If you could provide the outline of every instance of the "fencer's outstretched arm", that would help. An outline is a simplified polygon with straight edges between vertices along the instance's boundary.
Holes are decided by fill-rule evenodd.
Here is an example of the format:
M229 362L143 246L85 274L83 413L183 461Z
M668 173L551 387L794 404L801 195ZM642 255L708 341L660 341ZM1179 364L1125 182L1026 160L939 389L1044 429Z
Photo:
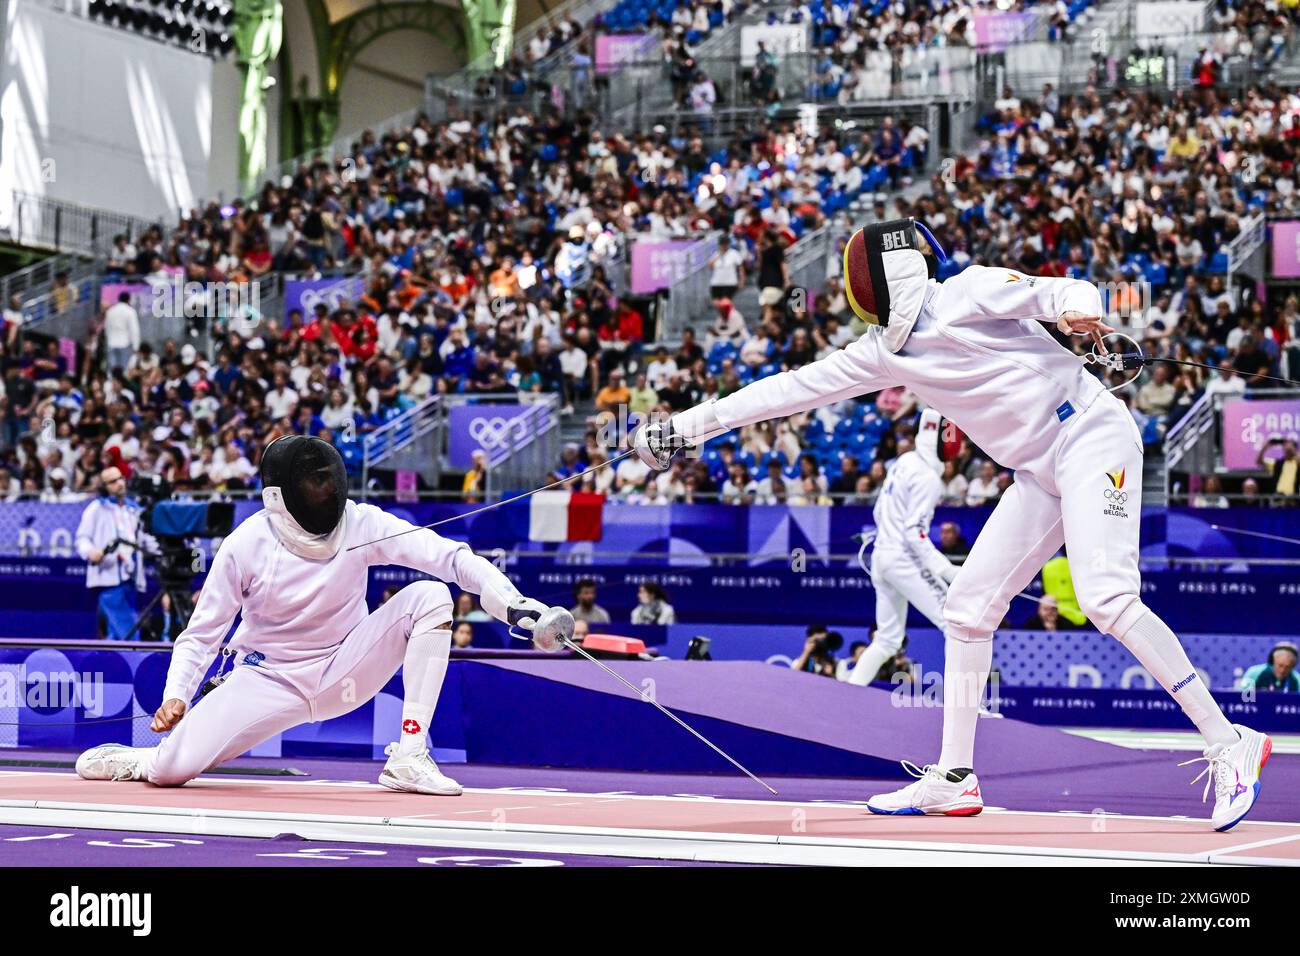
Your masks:
M882 369L883 342L880 335L870 331L843 349L807 365L758 380L720 400L707 402L672 417L673 432L692 443L699 443L739 427L807 411L899 384Z
M237 559L234 538L228 538L216 552L187 627L175 640L163 695L164 702L178 700L188 704L197 690L199 682L207 670L240 610L246 581Z
M974 307L958 313L952 321L956 324L966 321L990 318L1029 320L1055 324L1066 314L1075 313L1090 317L1100 317L1104 315L1100 292L1092 283L1078 279L1031 276L1006 268L979 266L971 266L944 283L946 289L951 285Z
M365 551L370 566L390 564L413 568L427 573L442 581L455 584L463 590L479 595L483 609L502 622L509 623L508 611L512 603L524 599L517 588L493 563L474 553L468 544L443 537L428 529L411 530L416 526L373 505L357 504L355 513L365 524L363 541L393 536L368 546Z

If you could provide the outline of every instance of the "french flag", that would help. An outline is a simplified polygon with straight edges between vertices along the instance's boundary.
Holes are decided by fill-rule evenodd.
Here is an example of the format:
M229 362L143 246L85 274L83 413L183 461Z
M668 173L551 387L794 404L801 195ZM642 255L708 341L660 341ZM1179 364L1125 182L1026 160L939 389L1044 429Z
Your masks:
M604 495L588 493L555 490L539 492L530 497L529 539L540 542L596 541L601 539Z

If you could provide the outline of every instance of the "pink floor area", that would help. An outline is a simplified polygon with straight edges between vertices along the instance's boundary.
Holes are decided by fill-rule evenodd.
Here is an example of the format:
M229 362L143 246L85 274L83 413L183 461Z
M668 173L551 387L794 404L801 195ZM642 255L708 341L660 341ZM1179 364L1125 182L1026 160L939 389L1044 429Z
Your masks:
M113 816L118 827L128 814L148 813L177 816L270 821L338 821L371 826L381 843L385 834L444 833L457 827L529 832L557 831L619 839L644 834L685 839L710 838L734 843L798 841L905 850L939 849L967 852L1030 852L1036 854L1195 862L1228 862L1235 855L1243 862L1300 862L1300 824L1245 821L1228 833L1214 833L1205 820L1096 814L991 811L969 818L875 816L859 805L768 800L719 799L568 792L470 790L460 797L444 798L395 793L371 784L284 780L264 781L206 777L179 788L156 788L146 784L85 781L69 774L36 771L0 774L0 811L46 814L52 820L71 809Z

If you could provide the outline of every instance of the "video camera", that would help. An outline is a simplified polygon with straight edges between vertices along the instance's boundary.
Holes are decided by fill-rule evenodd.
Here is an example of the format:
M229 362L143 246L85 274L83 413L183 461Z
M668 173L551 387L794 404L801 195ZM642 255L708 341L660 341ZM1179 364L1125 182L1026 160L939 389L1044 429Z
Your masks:
M158 552L141 552L145 557L155 559L160 589L143 611L133 630L140 627L165 594L168 598L173 616L182 629L187 624L193 611L193 578L203 569L188 541L194 538L225 537L234 528L234 504L230 502L171 501L175 488L160 476L135 476L128 484L128 491L142 507L139 526L158 542Z

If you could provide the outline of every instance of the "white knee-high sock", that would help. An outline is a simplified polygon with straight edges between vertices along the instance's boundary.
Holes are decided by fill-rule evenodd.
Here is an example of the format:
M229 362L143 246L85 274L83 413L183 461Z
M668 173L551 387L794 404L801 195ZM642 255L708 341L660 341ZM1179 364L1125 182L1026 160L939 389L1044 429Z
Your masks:
M427 749L428 731L447 669L452 633L448 630L425 630L413 632L408 641L403 663L404 694L401 732L398 739L398 753L404 755L422 752Z
M1224 715L1205 684L1196 671L1176 635L1155 613L1147 609L1123 636L1116 637L1137 659L1151 675L1175 700L1211 746L1220 743L1230 745L1238 740L1238 734Z
M882 646L879 641L873 641L868 647L863 650L848 678L849 683L860 686L864 686L874 681L882 666L896 654L895 650Z
M942 749L938 762L941 769L974 768L974 743L980 702L991 667L993 648L991 637L982 640L966 641L947 636L945 640L945 666L943 688L943 716Z

